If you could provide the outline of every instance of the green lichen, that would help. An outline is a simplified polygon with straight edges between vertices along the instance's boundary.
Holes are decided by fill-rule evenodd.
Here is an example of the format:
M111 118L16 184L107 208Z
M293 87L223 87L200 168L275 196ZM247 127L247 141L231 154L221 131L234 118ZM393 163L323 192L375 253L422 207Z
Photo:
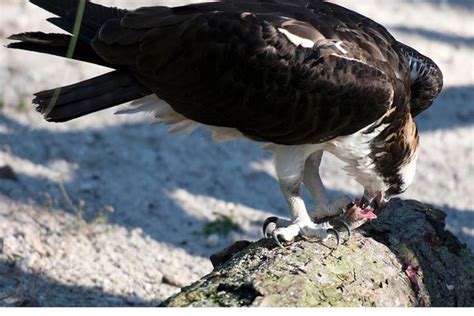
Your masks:
M19 102L17 106L18 111L21 112L28 112L30 108L29 105L28 99L24 96L21 96Z
M232 217L225 215L218 215L220 216L216 219L206 224L203 229L203 234L207 235L208 236L214 234L222 235L225 236L229 234L230 232L235 231L239 231L240 229L239 225L238 225Z

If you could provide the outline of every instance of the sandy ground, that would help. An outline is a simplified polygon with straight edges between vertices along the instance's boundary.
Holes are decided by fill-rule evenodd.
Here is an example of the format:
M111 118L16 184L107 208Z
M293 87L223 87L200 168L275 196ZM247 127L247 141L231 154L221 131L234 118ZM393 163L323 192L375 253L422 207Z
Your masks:
M106 69L47 56L7 50L0 46L0 167L10 166L17 179L0 179L0 305L83 306L155 305L183 286L212 270L207 257L236 239L258 239L261 222L271 214L286 215L286 205L275 180L270 156L259 150L259 145L244 140L215 145L206 131L199 131L190 136L169 136L164 127L149 124L144 116L127 117L114 115L114 109L61 125L47 124L30 106L31 94L36 91L75 82L106 71ZM474 152L474 67L474 10L472 1L380 1L345 1L339 2L373 18L387 26L399 39L431 57L438 63L445 75L445 89L433 107L417 119L421 132L421 150L416 180L404 197L430 203L446 211L448 228L474 249ZM42 20L49 15L23 0L1 0L0 5L0 44L5 45L8 34L29 30L55 30ZM340 194L360 194L361 188L340 171L341 163L327 155L321 171L332 196ZM216 221L224 214L240 227L219 238L205 234L207 223ZM103 3L129 7L170 2L170 1L96 1Z

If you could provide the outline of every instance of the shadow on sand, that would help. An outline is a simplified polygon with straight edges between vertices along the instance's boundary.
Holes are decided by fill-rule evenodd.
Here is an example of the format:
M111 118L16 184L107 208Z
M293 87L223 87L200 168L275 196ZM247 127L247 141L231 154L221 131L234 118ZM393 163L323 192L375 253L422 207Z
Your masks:
M175 195L176 191L183 190L191 195L240 204L261 211L282 215L286 215L286 205L281 195L277 182L265 172L252 170L249 163L269 158L269 155L259 150L259 145L238 141L225 144L215 144L210 141L208 134L199 132L189 136L169 136L163 128L142 123L128 124L92 130L57 132L50 130L34 130L0 114L0 151L6 151L30 165L50 167L61 160L76 167L71 173L71 181L65 181L65 187L75 202L81 199L88 200L85 216L93 218L104 205L111 205L117 210L109 215L108 222L132 229L139 227L143 232L156 240L182 248L193 255L208 256L210 252L202 250L203 237L199 234L206 221L191 214ZM73 306L79 301L91 306L145 305L157 303L142 301L138 298L113 296L98 289L66 286L41 276L30 275L16 268L6 261L0 261L0 268L7 271L0 276L15 275L31 283L34 278L43 278L37 284L44 288L44 298L35 303L56 306ZM447 88L433 107L417 119L422 132L468 126L474 123L472 106L473 86ZM46 192L59 200L63 199L56 182L25 170L16 170L20 179L16 182L0 180L0 195L24 203L42 205ZM474 215L467 210L448 209L437 206L447 212L449 217L461 217L466 229L474 229ZM461 228L454 228L465 241L474 244L473 238L462 233ZM55 293L67 293L68 301L54 301ZM65 143L70 144L75 150L69 150ZM334 196L345 192L329 192ZM8 305L8 298L0 304Z
M123 296L107 293L99 288L90 288L79 286L71 286L60 283L46 276L40 272L36 273L26 272L15 266L14 262L0 258L0 306L9 307L60 307L116 306L132 307L135 306L156 306L160 301L145 301L139 297L133 296Z
M180 194L230 202L266 212L286 215L286 204L282 196L277 182L265 172L253 170L249 163L269 158L268 154L259 150L259 145L240 141L222 144L214 144L206 133L199 132L189 136L169 136L162 127L144 123L126 124L102 129L60 132L44 129L34 130L0 114L0 121L7 133L0 132L0 149L8 152L31 165L49 167L62 161L76 167L71 172L71 181L65 181L65 187L75 202L82 199L88 202L85 209L85 217L93 217L107 205L112 205L116 211L109 215L109 222L130 228L139 227L154 239L184 248L191 253L206 256L210 253L200 252L202 239L198 237L190 241L183 237L182 230L201 231L206 222L193 216L180 201ZM446 89L432 108L418 117L417 121L422 132L468 126L474 123L474 113L471 105L474 90L472 86ZM17 201L41 204L46 193L63 200L58 184L50 179L20 170L16 170L19 176L19 182L0 180L0 194ZM447 210L453 216L468 216L469 212L462 210ZM473 229L474 221L471 216L466 222ZM329 192L334 196L345 192ZM71 150L62 144L68 144L75 149Z

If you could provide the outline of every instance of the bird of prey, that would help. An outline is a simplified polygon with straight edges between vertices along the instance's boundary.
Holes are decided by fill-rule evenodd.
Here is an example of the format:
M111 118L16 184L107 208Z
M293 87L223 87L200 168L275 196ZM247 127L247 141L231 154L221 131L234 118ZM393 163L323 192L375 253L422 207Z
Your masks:
M68 86L37 93L33 102L49 122L64 122L136 99L129 112L150 111L159 122L170 125L171 132L189 132L200 126L212 129L214 139L221 141L241 137L266 144L264 148L273 152L277 177L290 211L290 219L271 217L264 222L264 233L280 244L291 242L296 236L325 240L333 235L339 240L338 231L325 219L344 212L346 221L375 218L372 210L390 197L404 192L411 183L415 174L419 137L414 117L431 105L442 89L442 73L434 62L414 49L396 40L383 26L364 16L338 5L320 0L227 0L174 7L161 6L145 7L133 11L102 6L85 0L29 0L34 4L56 15L46 20L70 34L48 34L40 32L29 32L10 36L12 42L8 47L61 56L108 67L115 70L103 75ZM348 196L329 201L319 174L319 168L323 152L331 153L346 163L345 170L364 187L363 198L352 203ZM314 208L309 213L301 196L302 183L306 186L313 198ZM73 52L70 47L77 41ZM75 23L79 18L80 28Z

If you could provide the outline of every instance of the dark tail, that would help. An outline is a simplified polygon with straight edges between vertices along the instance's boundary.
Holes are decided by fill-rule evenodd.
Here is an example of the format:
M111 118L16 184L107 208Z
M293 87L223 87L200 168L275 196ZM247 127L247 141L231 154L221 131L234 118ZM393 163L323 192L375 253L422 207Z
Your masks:
M130 101L151 94L151 92L140 84L128 70L119 70L68 86L37 93L33 103L37 104L37 110L43 114L48 121L57 122L63 122ZM81 3L85 3L78 40L71 57L73 59L113 68L117 68L106 61L96 53L92 47L91 42L104 23L109 20L122 18L128 11L106 7L82 0L30 0L30 2L58 16L46 20L71 34L73 34L77 13ZM48 34L40 32L29 32L10 36L9 39L17 41L6 47L49 54L63 57L67 57L73 36L65 34Z
M18 41L10 44L6 47L11 48L25 50L65 57L67 56L68 50L72 39L72 35L62 34L49 34L41 32L27 32L29 33L14 34L7 39ZM78 41L72 54L71 58L77 60L91 63L108 67L113 67L99 56L92 48L90 45L81 41Z
M33 103L37 104L37 111L44 113L46 120L54 122L63 122L136 99L151 94L148 90L144 88L126 71L117 70L103 75L68 86L51 90L36 93ZM52 110L48 109L53 106Z
M79 35L79 39L84 42L90 43L105 22L111 19L120 19L126 15L129 12L126 10L103 6L89 2L89 0L30 0L30 2L56 15L57 17L47 19L47 21L70 33L72 33L76 20L77 12L80 7L80 4L85 2L84 14L82 16L81 27Z

